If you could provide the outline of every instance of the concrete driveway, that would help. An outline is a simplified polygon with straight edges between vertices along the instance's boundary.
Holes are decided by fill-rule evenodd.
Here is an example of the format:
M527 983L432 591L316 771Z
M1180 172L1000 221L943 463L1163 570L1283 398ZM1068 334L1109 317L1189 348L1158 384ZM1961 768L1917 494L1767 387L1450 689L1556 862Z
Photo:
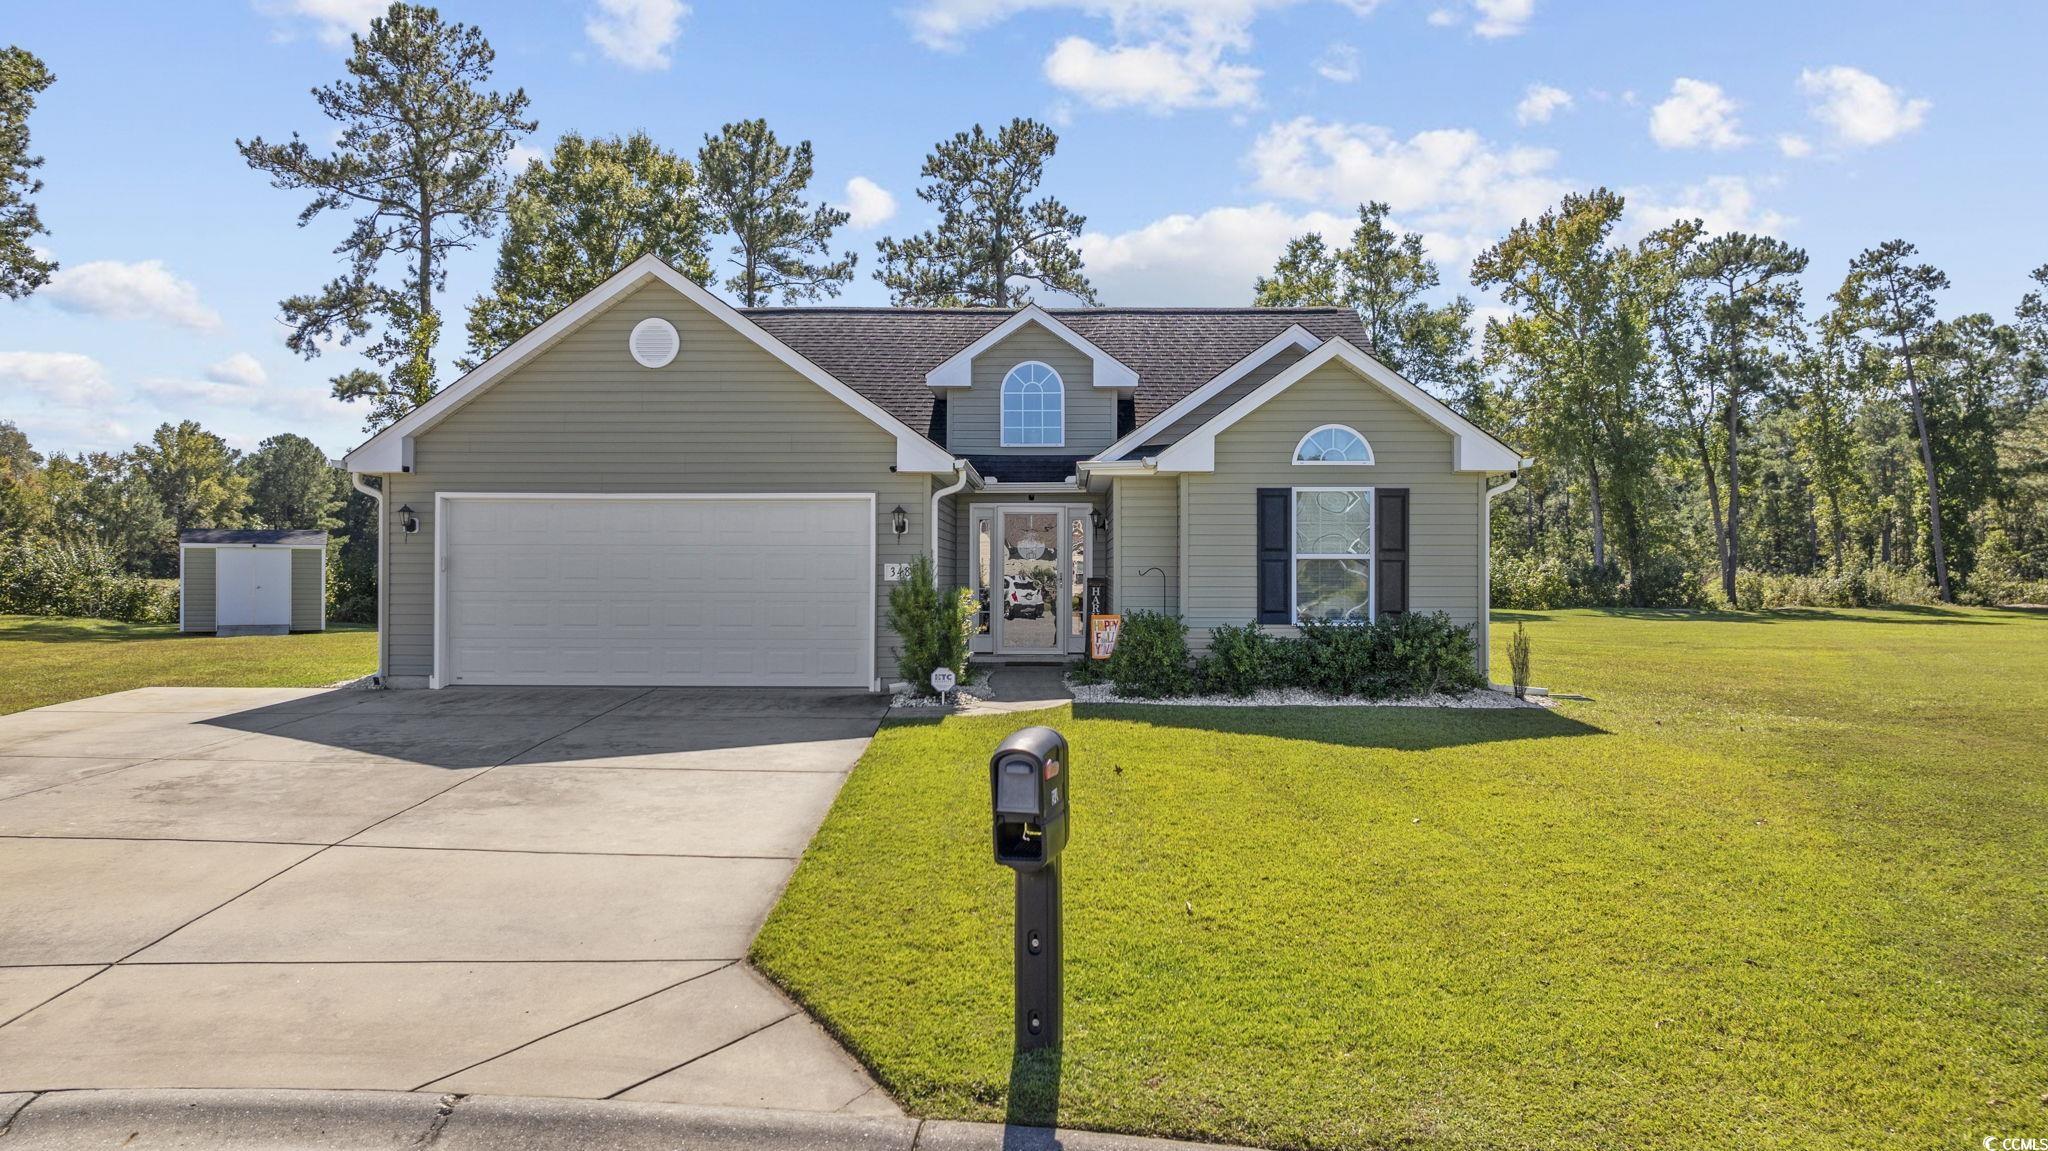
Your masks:
M857 693L633 689L458 689L424 692L148 688L0 717L0 1092L95 1087L399 1089L889 1113L896 1107L820 1029L741 960L885 708L886 698Z

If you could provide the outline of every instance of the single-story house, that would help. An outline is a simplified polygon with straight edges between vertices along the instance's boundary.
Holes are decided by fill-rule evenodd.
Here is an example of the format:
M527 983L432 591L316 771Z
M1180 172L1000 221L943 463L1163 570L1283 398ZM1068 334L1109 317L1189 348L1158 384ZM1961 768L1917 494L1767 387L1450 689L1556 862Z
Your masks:
M192 529L179 533L180 631L236 635L318 631L326 628L326 569L327 533L319 530L256 530Z
M1084 581L1106 578L1110 609L1178 612L1198 645L1215 625L1436 610L1477 627L1485 653L1489 504L1529 461L1373 358L1357 317L1345 308L735 308L651 256L635 262L346 456L356 486L381 500L380 673L389 685L555 684L879 687L896 677L896 642L886 625L887 593L919 554L931 554L944 580L981 597L973 650L999 660L1067 659L1082 652Z

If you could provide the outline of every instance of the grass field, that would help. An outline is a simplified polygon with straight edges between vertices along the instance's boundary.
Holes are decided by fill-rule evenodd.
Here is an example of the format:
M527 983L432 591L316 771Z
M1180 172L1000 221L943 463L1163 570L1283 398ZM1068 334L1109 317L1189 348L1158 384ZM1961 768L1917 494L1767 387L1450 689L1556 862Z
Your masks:
M142 625L109 621L0 615L0 714L144 686L319 686L372 673L377 662L375 629L338 624L321 633L224 638L179 634L175 625Z
M807 1004L919 1115L1021 1120L1295 1148L1721 1146L1963 1148L1987 1136L2048 1131L2048 614L1926 608L1840 612L1503 614L1493 633L1500 662L1515 619L1528 622L1538 684L1589 697L1548 711L1084 709L1021 717L899 722L886 726L851 779L755 948L755 960ZM1073 838L1067 853L1067 1044L1056 1066L1013 1068L1009 1046L1009 874L989 861L985 756L1002 733L1031 720L1055 723L1073 741Z

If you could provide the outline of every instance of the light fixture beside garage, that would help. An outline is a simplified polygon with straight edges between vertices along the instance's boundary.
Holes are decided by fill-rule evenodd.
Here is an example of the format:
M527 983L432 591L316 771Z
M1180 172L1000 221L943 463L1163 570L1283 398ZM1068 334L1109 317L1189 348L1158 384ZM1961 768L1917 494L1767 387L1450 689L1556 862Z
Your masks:
M415 534L419 529L419 523L416 514L409 504L400 506L398 513L400 525L404 534Z
M906 534L909 528L908 514L900 504L892 509L892 530L899 539Z
M676 328L666 320L656 317L649 317L634 325L629 337L629 350L636 362L646 368L661 368L672 362L678 354L680 341Z

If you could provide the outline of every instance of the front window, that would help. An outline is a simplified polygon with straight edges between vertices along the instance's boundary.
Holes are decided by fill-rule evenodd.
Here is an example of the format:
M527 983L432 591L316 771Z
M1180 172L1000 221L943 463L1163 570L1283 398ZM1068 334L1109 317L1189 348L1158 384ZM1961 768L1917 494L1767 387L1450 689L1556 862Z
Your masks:
M1372 489L1300 488L1294 491L1294 613L1297 620L1312 619L1362 623L1371 618L1372 590Z
M1344 425L1330 424L1314 429L1299 441L1294 458L1295 464L1351 464L1368 465L1374 463L1370 445L1358 432Z
M1007 447L1057 447L1064 443L1063 385L1060 376L1047 365L1034 361L1018 365L1005 376L1001 390L1001 443Z

